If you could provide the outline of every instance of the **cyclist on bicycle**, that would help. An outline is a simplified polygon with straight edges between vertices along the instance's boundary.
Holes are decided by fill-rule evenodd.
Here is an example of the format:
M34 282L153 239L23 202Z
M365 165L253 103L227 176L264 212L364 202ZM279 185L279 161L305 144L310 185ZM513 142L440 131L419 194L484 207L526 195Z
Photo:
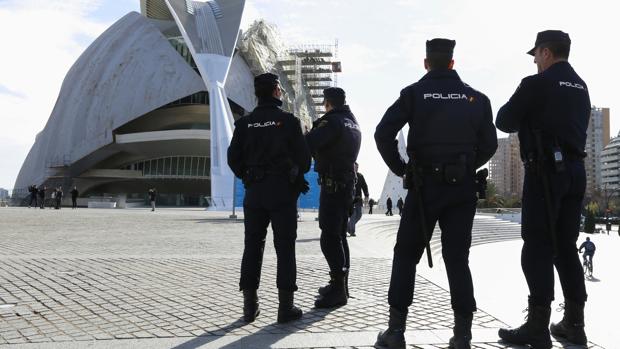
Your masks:
M583 249L584 250L583 259L584 265L586 262L586 257L590 256L589 257L589 261L591 265L592 263L592 259L595 252L596 248L595 244L591 241L589 237L586 237L586 241L582 243L579 249L579 253L581 253Z

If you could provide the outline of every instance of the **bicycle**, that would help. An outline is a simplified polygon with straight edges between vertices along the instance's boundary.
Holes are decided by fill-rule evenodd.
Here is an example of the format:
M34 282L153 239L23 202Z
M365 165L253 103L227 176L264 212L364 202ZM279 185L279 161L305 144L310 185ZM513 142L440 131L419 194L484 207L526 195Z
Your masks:
M591 278L593 273L592 256L589 257L591 258L587 258L587 256L584 252L583 259L583 264L584 276L588 278Z

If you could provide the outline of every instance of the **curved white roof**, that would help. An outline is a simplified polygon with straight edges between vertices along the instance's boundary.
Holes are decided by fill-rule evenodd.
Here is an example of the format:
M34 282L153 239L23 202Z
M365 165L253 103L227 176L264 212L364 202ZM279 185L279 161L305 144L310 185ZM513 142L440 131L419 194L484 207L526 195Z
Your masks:
M74 163L101 148L114 142L113 130L147 113L167 104L206 89L201 78L176 51L159 30L140 14L132 12L120 19L91 44L70 69L63 82L56 104L44 129L37 137L19 173L15 188L24 188L31 184L40 184L45 180L50 166L54 166L60 161L65 165Z

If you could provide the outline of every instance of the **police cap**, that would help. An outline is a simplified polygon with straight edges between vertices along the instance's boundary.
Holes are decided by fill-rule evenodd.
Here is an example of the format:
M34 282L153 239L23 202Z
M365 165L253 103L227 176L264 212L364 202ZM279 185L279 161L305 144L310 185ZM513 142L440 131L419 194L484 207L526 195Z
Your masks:
M441 53L446 54L452 56L454 48L456 44L455 40L446 39L442 38L437 38L426 41L426 51L427 55L430 53Z
M568 33L558 30L547 30L538 33L536 39L535 46L531 50L526 53L533 56L534 56L537 48L542 44L552 42L562 42L568 44L570 47L571 41Z
M269 86L271 87L275 87L275 85L279 83L279 78L277 75L270 73L265 73L257 76L256 76L254 80L254 84L255 88L258 87L265 87Z
M345 91L341 88L337 87L330 87L323 90L323 95L325 100L328 100L334 102L338 105L340 104L344 104L346 97Z

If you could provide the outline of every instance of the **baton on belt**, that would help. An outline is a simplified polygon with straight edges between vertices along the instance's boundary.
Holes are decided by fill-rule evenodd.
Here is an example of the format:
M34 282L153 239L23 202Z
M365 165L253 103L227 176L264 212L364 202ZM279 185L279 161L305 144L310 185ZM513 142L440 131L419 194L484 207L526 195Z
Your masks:
M425 248L429 267L432 268L433 266L433 262L430 247L430 235L428 231L427 232L428 227L426 223L426 219L421 189L422 185L422 181L415 169L415 165L411 164L407 166L408 170L404 176L403 181L405 189L412 189L416 200L419 212L420 218L421 229L423 237L425 244ZM411 182L412 187L408 186ZM411 181L409 184L409 179Z
M548 173L545 168L545 160L542 142L542 131L537 129L532 131L534 135L537 151L537 171L542 181L544 198L547 214L547 220L550 236L551 236L553 252L553 258L557 257L558 246L557 239L557 234L554 210L551 193L550 181L549 178Z

